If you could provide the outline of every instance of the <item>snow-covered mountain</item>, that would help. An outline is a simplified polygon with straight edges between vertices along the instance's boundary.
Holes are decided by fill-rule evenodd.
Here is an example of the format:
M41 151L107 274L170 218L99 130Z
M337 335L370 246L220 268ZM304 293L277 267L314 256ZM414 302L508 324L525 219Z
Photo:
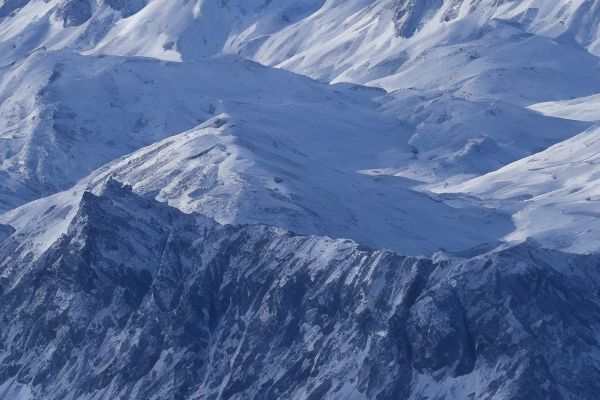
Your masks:
M595 399L600 389L598 271L600 115L600 0L0 0L0 400L65 399L494 399Z
M206 120L216 103L235 97L257 97L243 92L229 95L200 87L205 83L194 63L206 56L232 53L269 65L287 69L327 82L349 82L379 86L389 91L400 90L382 101L390 114L413 125L412 145L416 160L392 171L407 169L402 175L421 180L447 179L455 174L483 174L538 151L586 129L580 124L542 118L524 107L540 103L593 95L599 91L597 58L564 37L586 5L573 0L563 7L548 7L548 2L470 2L305 1L249 2L195 1L105 2L32 0L27 2L5 2L0 34L0 55L3 67L0 97L6 118L2 131L2 171L16 171L18 182L11 183L6 209L68 186L106 161L153 142L157 136L178 133ZM37 147L53 148L69 132L64 120L75 119L78 129L90 129L85 133L111 144L121 123L129 136L132 130L149 130L97 154L71 158L69 154L40 154ZM135 85L121 86L110 69L123 61L135 76L146 82L140 95ZM80 93L85 90L96 114L78 112ZM89 165L45 166L46 158L70 164L89 163ZM151 57L144 66L123 56ZM140 127L150 113L156 120L154 126ZM409 38L398 25L414 24ZM158 60L179 61L172 70ZM56 153L63 153L72 141L57 147ZM90 126L82 126L78 118L87 118ZM257 78L238 77L262 85ZM181 94L191 83L199 86ZM99 63L95 57L110 54ZM174 113L165 117L158 109ZM13 131L20 131L15 142ZM55 110L57 104L68 108ZM213 77L213 83L225 79Z
M499 24L511 26L514 31L535 34L534 42L546 38L563 45L567 52L573 42L595 54L599 37L597 18L600 2L593 0L548 1L544 0L503 1L493 0L302 0L243 0L211 1L189 0L137 0L133 1L105 0L4 0L0 10L0 17L4 17L2 32L6 58L23 55L41 46L51 49L70 47L96 54L135 55L170 60L188 60L221 53L241 53L264 64L276 65L328 80L349 80L365 82L390 75L407 61L427 50L494 36ZM512 39L517 42L530 42L516 35Z
M69 220L73 217L85 190L96 192L110 178L133 186L134 192L166 202L184 212L197 212L214 219L221 224L266 224L278 226L301 234L324 235L340 238L351 238L369 247L392 249L408 255L430 255L442 249L452 252L464 251L474 247L496 245L498 238L512 231L513 226L507 213L499 213L467 199L444 202L438 196L413 191L409 182L403 179L359 173L365 167L361 152L380 147L382 162L394 157L393 144L399 139L393 134L363 136L364 130L355 131L329 123L327 127L341 135L314 130L270 132L263 130L281 120L288 121L298 118L293 114L279 115L275 106L270 113L253 122L221 114L192 130L169 138L142 149L99 169L81 181L76 187L7 212L0 221L17 228L17 235L33 239L30 248L36 254L43 251L65 232ZM40 224L46 229L43 235L37 236ZM311 116L318 120L318 110Z
M351 148L344 157L343 149L338 149L342 163L352 159L356 168L376 167L384 150L402 157L411 157L406 142L410 129L391 115L376 112L379 105L370 99L385 92L349 85L328 86L289 72L263 67L255 63L232 56L225 56L188 63L176 63L147 59L120 57L86 57L67 51L39 51L9 68L1 78L2 110L2 169L8 176L0 185L4 189L0 199L6 209L69 187L95 169L112 160L169 136L185 131L221 113L228 113L239 121L239 126L250 122L262 131L251 134L260 135L274 147L296 137L306 136L303 149L307 157L323 158L332 144L341 142L344 137ZM310 120L298 116L311 115Z

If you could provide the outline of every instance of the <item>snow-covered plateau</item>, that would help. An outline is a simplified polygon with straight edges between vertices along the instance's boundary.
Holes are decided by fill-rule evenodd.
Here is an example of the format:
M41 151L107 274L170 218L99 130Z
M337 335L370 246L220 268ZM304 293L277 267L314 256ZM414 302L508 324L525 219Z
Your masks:
M600 391L600 32L600 0L0 0L0 400L222 400L226 399L369 400L596 400Z

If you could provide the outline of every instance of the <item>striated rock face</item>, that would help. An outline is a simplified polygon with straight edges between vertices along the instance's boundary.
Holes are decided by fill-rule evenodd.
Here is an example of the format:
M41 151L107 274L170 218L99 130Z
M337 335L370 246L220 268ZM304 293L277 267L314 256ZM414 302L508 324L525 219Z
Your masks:
M404 257L391 252L365 250L350 241L298 236L278 228L264 226L224 227L196 214L185 214L166 205L139 196L112 180L98 196L86 192L68 231L39 260L7 256L20 254L17 234L0 244L0 386L27 398L62 399L424 399L476 398L481 399L593 399L600 388L600 363L595 356L600 309L597 298L600 270L598 257L569 255L540 249L532 242L468 260L443 261Z
M394 9L395 13L395 20L394 20L397 33L400 37L408 38L412 37L419 28L443 6L444 2L443 0L400 0L395 3Z
M92 17L92 6L90 0L66 0L56 8L56 15L59 20L62 21L64 27L79 26L83 24Z
M119 11L123 17L127 17L135 14L139 11L146 6L147 2L146 0L105 0L105 3L109 5L112 8Z
M0 2L0 18L5 17L9 15L27 4L31 0L3 0L1 1Z
M514 0L394 0L393 4L394 16L394 22L398 36L405 38L410 38L428 22L434 20L439 23L453 21L460 17L464 17L473 14L481 16L484 15L494 18L494 13L506 6L504 10L509 10L514 9L520 4ZM532 22L538 16L540 9L533 7L522 7L525 11L516 13L512 19L515 24L521 24L525 27ZM501 19L507 18L502 16Z
M9 225L6 225L0 224L0 243L2 242L11 236L15 231L15 229Z

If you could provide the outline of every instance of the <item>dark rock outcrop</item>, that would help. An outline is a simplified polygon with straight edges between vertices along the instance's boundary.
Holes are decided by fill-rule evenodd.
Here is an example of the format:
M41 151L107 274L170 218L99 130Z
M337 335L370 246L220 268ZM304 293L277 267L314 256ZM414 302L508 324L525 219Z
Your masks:
M135 14L146 6L146 0L105 0L105 3L114 9L120 12L123 17L127 17Z
M60 21L62 21L64 27L79 26L83 24L92 17L92 6L89 0L66 0L55 9L55 14Z
M12 227L13 226L0 224L0 243L4 242L7 238L11 236L15 231L16 230Z

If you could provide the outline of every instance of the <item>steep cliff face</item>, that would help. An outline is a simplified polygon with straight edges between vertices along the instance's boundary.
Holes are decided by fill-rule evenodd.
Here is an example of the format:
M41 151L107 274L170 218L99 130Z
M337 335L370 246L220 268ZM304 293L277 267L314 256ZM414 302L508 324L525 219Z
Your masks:
M5 17L9 15L19 9L25 5L30 1L28 0L3 0L0 4L0 18Z
M589 47L592 52L596 49L599 31L597 23L600 4L597 0L552 2L536 0L517 1L513 0L426 0L422 1L408 0L393 0L394 16L398 35L408 39L430 22L433 29L439 28L440 25L462 19L472 19L484 24L486 20L495 18L509 21L527 31L557 37L561 40L568 40L585 47Z
M413 36L417 30L423 27L423 26L444 4L443 0L427 0L423 1L415 0L410 0L406 1L402 0L395 2L395 10L394 21L398 35L404 38L409 38Z
M68 0L59 4L56 9L55 12L56 17L60 20L65 28L75 26L81 26L92 17L92 6L90 0Z
M139 196L114 181L109 181L99 196L85 193L68 231L42 257L33 262L4 255L19 253L16 234L0 246L4 261L1 267L0 375L4 391L27 398L68 399L133 398L145 399L290 398L372 399L463 398L593 399L599 388L596 329L600 318L596 289L600 281L597 257L568 255L541 249L531 242L470 260L432 260L399 256L391 252L365 250L350 241L298 236L278 228L262 226L228 227Z
M14 228L9 225L4 225L0 224L0 242L2 242L12 235L14 232L15 231Z
M147 0L105 0L105 4L109 5L111 8L119 11L122 17L126 18L130 16L135 14L144 8L147 4Z

